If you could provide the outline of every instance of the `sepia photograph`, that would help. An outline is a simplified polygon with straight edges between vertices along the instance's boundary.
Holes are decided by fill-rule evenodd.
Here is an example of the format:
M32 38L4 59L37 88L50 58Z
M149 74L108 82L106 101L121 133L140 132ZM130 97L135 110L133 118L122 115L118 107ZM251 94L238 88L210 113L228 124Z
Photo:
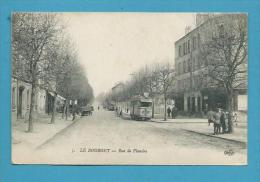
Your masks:
M247 165L248 126L248 14L238 12L226 13L213 12L189 13L94 12L13 12L11 16L11 54L12 69L11 92L12 164L92 165Z

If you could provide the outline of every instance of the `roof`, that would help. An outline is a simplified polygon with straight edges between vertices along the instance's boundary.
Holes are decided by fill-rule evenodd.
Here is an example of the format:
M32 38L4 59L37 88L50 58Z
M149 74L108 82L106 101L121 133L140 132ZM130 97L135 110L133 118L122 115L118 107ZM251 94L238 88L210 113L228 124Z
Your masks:
M121 82L118 83L114 86L111 88L114 89L119 86L122 85L122 86L125 85Z
M209 21L210 20L208 20L204 22L190 31L190 32L186 34L176 41L175 40L175 44L176 44L183 39L184 39L194 32L196 30L203 26L205 23Z
M175 44L182 40L183 39L187 37L195 31L203 26L209 22L209 21L217 18L221 16L219 15L220 16L215 16L208 19L202 23L198 26L197 26L188 33L186 34L176 41L175 40Z
M133 101L138 100L140 100L142 102L152 102L152 99L150 97L146 97L138 95L139 96L133 96L131 100Z

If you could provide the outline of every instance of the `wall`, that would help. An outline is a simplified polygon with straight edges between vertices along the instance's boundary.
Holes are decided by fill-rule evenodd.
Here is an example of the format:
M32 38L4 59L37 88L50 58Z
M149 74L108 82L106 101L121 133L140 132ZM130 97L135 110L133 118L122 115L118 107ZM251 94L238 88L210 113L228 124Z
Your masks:
M11 87L12 91L11 95L11 100L12 120L22 119L26 119L26 121L29 117L29 114L31 98L31 90L32 92L31 84L25 81L19 80L18 79L13 77L12 80ZM34 110L38 113L45 113L45 107L46 91L43 89L38 88L36 89L35 100L35 106Z
M248 96L246 95L238 95L238 110L241 111L247 111L248 109Z
M12 78L12 83L11 87L12 91L11 97L12 117L13 119L17 119L17 115L19 115L18 118L28 118L28 114L30 106L30 102L31 86L30 84L24 81L17 80L16 78Z

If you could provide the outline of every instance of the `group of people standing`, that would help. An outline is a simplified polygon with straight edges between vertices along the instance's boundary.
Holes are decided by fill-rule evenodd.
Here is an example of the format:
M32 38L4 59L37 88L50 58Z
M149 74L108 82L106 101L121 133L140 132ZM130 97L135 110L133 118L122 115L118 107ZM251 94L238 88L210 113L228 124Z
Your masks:
M232 125L231 119L233 120L236 122L236 114L229 119L228 118L229 113L225 112L223 109L219 108L218 107L217 112L211 111L208 112L208 122L210 126L210 123L213 123L214 130L214 134L216 135L222 133L222 134L231 132L230 131L231 125ZM222 132L221 130L222 128Z
M168 107L167 110L168 118L172 117L172 119L175 119L177 115L177 110L176 106L171 107L173 108Z

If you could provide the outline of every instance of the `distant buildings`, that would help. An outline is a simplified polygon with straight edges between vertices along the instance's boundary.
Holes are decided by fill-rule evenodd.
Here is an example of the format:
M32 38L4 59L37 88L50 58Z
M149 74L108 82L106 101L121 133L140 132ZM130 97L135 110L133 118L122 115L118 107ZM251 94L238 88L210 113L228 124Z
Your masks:
M212 39L213 35L220 31L227 25L227 26L231 23L229 17L233 15L224 14L197 14L196 19L196 26L193 30L187 29L185 35L175 42L175 64L177 84L177 96L175 100L175 103L178 109L179 110L194 113L198 113L219 107L226 109L227 105L227 97L224 88L216 87L215 81L209 78L209 76L205 74L208 65L205 60L200 57L200 52L199 50L203 43L208 41ZM234 106L235 110L247 110L247 82L244 85L235 91L234 102Z
M116 83L114 87L112 87L111 91L112 89L112 94L115 95L121 92L121 90L122 92L124 88L124 84L121 82L117 83Z

